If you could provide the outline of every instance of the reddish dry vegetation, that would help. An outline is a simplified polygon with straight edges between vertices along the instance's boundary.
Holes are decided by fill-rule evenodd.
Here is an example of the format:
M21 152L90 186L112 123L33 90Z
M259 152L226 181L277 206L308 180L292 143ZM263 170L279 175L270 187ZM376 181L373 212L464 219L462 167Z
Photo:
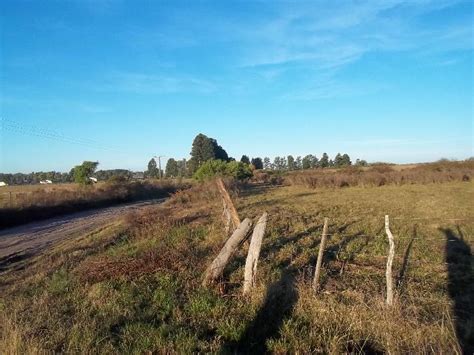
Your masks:
M314 170L291 173L285 177L285 181L291 185L302 185L309 188L332 187L367 186L380 186L392 184L398 185L411 184L441 183L455 181L470 181L474 175L474 161L466 161L462 162L443 162L426 164L422 164L415 166L410 166L406 168L396 169L392 166L387 164L376 165L369 168L350 167L336 170Z
M176 192L165 205L159 208L149 207L139 211L130 213L125 217L125 221L128 238L128 242L146 243L150 235L167 235L168 237L157 240L154 244L152 250L143 250L119 256L103 255L81 266L77 271L80 279L86 282L93 283L114 279L134 279L138 277L159 272L188 272L200 264L202 257L208 253L207 249L199 251L192 234L187 233L179 234L180 226L186 230L204 225L208 222L215 205L216 192L211 188L212 183L195 186L192 190L183 190Z

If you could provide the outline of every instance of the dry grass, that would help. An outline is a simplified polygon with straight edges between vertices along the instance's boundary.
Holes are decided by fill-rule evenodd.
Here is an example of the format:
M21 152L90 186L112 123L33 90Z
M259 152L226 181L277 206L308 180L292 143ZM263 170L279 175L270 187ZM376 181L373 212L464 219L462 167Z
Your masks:
M101 183L96 185L82 186L75 184L54 185L42 187L24 186L5 187L11 191L13 196L10 204L9 196L3 206L0 210L0 228L26 223L35 220L78 211L86 209L106 206L131 201L165 197L180 189L190 187L186 184L170 181L146 181L144 182L118 183Z
M393 184L397 185L416 184L441 183L455 181L470 181L474 176L474 161L464 161L462 162L444 162L403 166L379 165L367 168L352 167L341 169L328 169L324 170L320 169L307 171L294 172L289 174L285 177L285 181L292 185L301 185L311 188L334 187L339 188L353 186L381 186Z
M473 182L373 187L349 187L345 189L310 189L300 186L251 188L234 197L240 216L256 218L266 209L270 217L259 264L257 287L247 299L240 295L247 246L241 249L227 268L221 284L214 289L201 288L201 275L225 241L220 198L211 185L202 185L179 193L163 206L150 208L130 216L114 229L87 236L77 242L70 241L47 254L39 257L22 271L10 270L0 276L2 280L0 347L10 353L33 353L39 351L114 353L143 353L149 351L164 353L214 352L339 353L389 352L396 353L460 353L459 339L464 339L464 350L472 339L472 307L468 301L473 297L472 253L474 225ZM383 230L383 214L389 214L396 241L396 257L394 267L397 284L396 304L390 311L384 306L386 239ZM310 286L324 218L330 217L330 236L325 258L321 293L315 297Z

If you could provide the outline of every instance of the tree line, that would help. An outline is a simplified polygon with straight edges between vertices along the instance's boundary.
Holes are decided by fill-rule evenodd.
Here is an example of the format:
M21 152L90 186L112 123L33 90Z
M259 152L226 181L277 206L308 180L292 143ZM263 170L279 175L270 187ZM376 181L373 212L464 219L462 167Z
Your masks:
M229 174L238 178L246 177L254 170L294 171L321 168L339 168L353 165L350 156L346 153L342 154L338 153L332 160L327 153L323 153L319 158L315 155L311 154L304 156L277 156L272 160L268 157L255 157L251 158L244 154L239 161L229 156L225 149L215 139L199 133L193 141L189 159L168 159L164 170L160 170L155 157L148 162L147 169L143 172L134 172L125 169L97 170L98 162L85 162L72 168L68 173L54 172L40 172L8 174L0 173L0 180L12 185L27 184L36 184L44 180L50 180L55 183L77 182L84 184L89 184L91 175L99 181L116 180L129 180L135 177L154 178L161 178L196 177L200 179L210 174ZM364 166L368 165L366 161L357 159L354 165L359 166Z
M264 169L267 170L284 171L303 170L321 168L339 168L353 165L350 156L346 153L343 154L339 153L331 160L327 153L323 153L320 158L314 155L310 154L303 157L299 156L295 157L291 155L284 157L277 156L272 160L268 157L263 158L259 157L250 158L249 156L243 155L239 162L249 166L253 169L258 170ZM195 175L201 167L210 161L218 160L227 164L232 162L236 162L218 143L216 139L210 138L202 134L198 134L195 138L192 145L191 156L189 160L183 159L181 160L169 159L164 172L164 176L169 178L178 177L190 177ZM160 173L154 158L149 163L146 175L150 177L159 177ZM366 166L369 164L364 160L357 159L354 164L357 166ZM207 165L205 169L216 169L218 164L213 164L214 168ZM220 165L219 170L225 169L225 165Z

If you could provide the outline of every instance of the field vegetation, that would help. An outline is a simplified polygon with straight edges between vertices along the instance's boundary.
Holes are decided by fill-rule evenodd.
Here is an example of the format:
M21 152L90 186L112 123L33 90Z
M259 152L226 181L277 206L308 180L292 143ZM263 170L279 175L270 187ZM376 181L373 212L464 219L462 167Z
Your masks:
M69 240L43 254L14 265L0 265L0 347L5 353L58 352L135 353L247 352L302 353L462 353L472 353L474 337L472 238L474 230L473 182L463 178L439 184L426 179L425 184L350 184L345 189L319 188L302 183L293 183L289 186L275 186L260 183L232 189L234 202L241 218L249 217L255 221L265 210L270 215L258 268L257 286L248 297L242 296L243 269L248 243L243 245L228 266L220 283L208 288L201 286L203 272L226 241L220 197L213 182L204 183L176 193L163 205L150 207L129 215L112 226L73 241ZM385 267L388 244L383 227L385 213L389 215L396 244L395 271L397 288L395 305L391 308L385 307ZM311 287L311 279L318 251L324 216L330 219L329 238L323 266L322 289L316 296Z
M46 185L20 185L3 187L1 191L0 208L0 228L26 223L31 221L92 208L103 207L115 204L140 200L166 197L180 189L188 187L189 183L181 181L161 181L157 180L135 181L127 181L120 179L112 179L107 182L94 185L64 184Z
M454 181L470 181L474 176L474 161L470 160L466 161L442 161L435 163L401 166L386 164L374 164L369 167L362 167L352 166L341 169L319 169L291 172L287 175L285 180L292 185L300 185L312 188L331 187L366 186L381 186L391 184L397 185L414 184L440 183Z

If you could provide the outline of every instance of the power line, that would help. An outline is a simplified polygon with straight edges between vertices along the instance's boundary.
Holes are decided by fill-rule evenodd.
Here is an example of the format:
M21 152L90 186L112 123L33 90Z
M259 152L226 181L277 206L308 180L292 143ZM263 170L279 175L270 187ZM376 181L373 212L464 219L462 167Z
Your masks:
M88 138L72 137L65 135L61 132L47 128L40 127L32 125L28 125L5 118L1 118L0 121L1 122L0 129L6 131L24 135L37 137L66 143L73 144L95 149L123 154L131 155L131 153L112 147L103 145L102 143Z

